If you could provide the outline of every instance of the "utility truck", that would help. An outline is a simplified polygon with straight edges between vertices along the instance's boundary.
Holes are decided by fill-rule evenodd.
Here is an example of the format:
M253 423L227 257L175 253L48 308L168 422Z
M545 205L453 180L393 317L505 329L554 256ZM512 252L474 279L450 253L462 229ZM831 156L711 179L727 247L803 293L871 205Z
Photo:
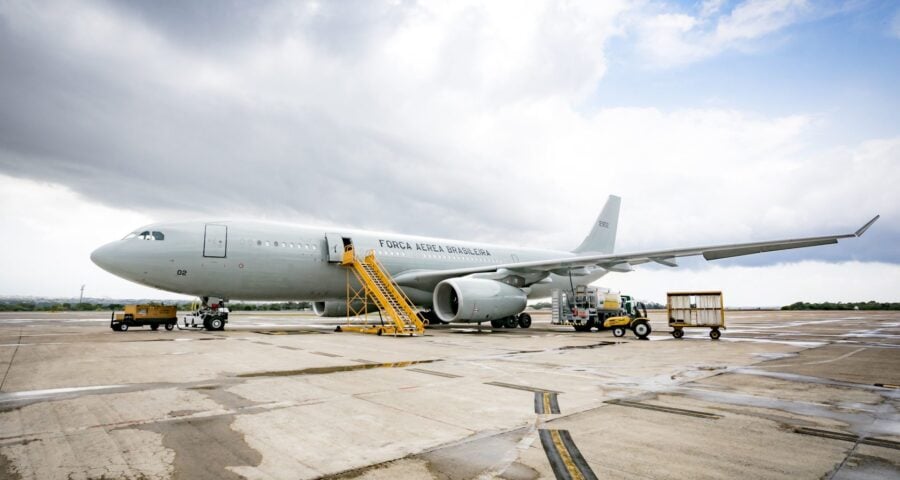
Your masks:
M115 331L127 331L130 327L143 326L149 326L153 330L158 330L160 325L164 325L166 330L172 330L177 322L176 306L168 306L145 304L133 304L124 306L124 313L117 313L113 312L111 316L110 328Z

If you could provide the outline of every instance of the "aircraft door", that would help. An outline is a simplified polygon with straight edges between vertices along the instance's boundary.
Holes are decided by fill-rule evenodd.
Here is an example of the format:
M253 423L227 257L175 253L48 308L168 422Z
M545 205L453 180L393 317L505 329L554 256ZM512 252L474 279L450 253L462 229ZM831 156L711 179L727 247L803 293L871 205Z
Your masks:
M328 255L328 261L331 263L338 263L342 261L344 249L344 239L341 234L333 233L326 233L326 239Z
M222 258L226 257L227 249L227 225L206 224L205 229L203 257L207 257Z

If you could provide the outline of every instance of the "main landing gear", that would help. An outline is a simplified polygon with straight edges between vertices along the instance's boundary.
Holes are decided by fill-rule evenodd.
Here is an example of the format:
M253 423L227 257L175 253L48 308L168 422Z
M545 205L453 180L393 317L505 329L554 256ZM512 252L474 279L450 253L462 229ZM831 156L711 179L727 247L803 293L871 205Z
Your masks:
M498 319L491 320L491 326L496 329L503 328L516 328L517 326L521 328L530 328L532 321L530 314L523 312L516 316L510 316Z

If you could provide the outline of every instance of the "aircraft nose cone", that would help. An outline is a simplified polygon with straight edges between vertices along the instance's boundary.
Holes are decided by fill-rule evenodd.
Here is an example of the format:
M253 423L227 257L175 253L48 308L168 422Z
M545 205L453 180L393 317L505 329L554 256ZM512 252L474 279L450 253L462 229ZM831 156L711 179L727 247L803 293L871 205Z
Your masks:
M107 271L110 271L111 259L111 252L112 244L107 244L98 248L91 253L90 257L93 263L94 263L101 268Z

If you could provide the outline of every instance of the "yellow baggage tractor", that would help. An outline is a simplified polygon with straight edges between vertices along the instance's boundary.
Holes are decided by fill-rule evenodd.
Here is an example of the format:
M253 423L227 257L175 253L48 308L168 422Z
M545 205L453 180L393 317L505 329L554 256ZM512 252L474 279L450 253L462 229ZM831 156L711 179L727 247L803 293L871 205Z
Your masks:
M671 333L675 339L683 338L685 328L710 328L709 336L714 340L719 339L721 334L720 329L725 330L725 323L723 299L721 291L697 291L695 292L668 292L667 297L667 312L668 324L673 329Z
M649 321L646 317L646 309L643 317L638 316L634 317L625 315L625 316L608 317L601 326L605 329L611 329L614 337L621 337L625 335L627 329L631 329L639 339L645 339L651 334L651 329Z
M163 325L166 330L172 330L175 326L177 322L176 306L148 305L126 305L123 313L113 313L111 317L110 328L115 331L127 331L130 327L143 326L149 326L153 331L158 330L159 326Z

